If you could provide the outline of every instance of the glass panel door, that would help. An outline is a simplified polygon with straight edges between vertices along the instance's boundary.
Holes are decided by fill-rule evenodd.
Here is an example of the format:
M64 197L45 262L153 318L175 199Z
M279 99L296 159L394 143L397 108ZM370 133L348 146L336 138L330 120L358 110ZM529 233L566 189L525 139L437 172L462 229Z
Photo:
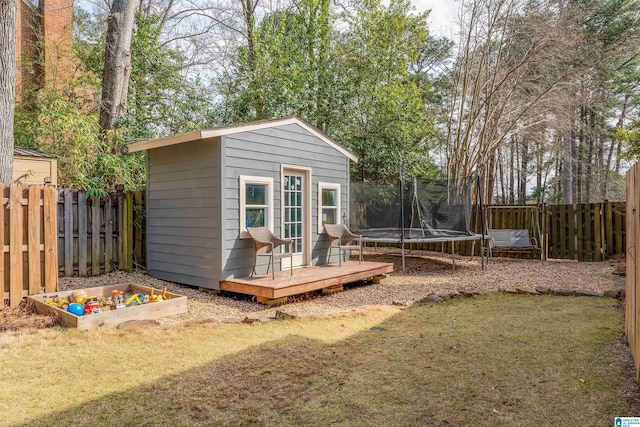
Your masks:
M304 175L292 173L285 173L283 176L283 200L284 216L283 221L284 237L288 239L292 239L291 250L294 254L293 261L294 266L304 265L305 229L304 201L305 197L304 192L305 186L304 179Z

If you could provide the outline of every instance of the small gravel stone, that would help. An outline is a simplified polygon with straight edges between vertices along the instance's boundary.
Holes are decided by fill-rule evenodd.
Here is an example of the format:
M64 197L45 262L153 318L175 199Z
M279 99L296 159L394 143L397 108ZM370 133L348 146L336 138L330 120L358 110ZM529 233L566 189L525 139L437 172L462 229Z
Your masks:
M550 289L562 289L574 292L578 290L600 292L610 291L607 296L618 297L624 286L624 278L610 274L615 268L604 262L574 262L527 260L494 258L488 268L483 271L478 256L472 260L462 257L456 258L456 271L452 273L450 257L413 250L406 258L406 276L400 268L401 258L398 253L380 250L365 252L365 261L395 262L395 271L381 284L361 284L346 286L344 291L324 296L319 292L291 298L286 305L279 307L270 307L251 301L251 297L234 294L218 295L191 287L154 279L143 272L126 273L116 272L94 277L60 277L59 290L78 289L117 284L133 283L154 288L160 292L165 286L169 292L188 297L188 313L158 320L164 326L205 318L220 322L235 323L249 317L263 322L275 317L278 310L301 316L324 316L352 312L366 306L385 305L390 306L394 302L419 301L431 294L440 295L447 294L452 298L458 296L458 290L464 291L465 295L493 292L502 289L514 292L531 289L541 293Z

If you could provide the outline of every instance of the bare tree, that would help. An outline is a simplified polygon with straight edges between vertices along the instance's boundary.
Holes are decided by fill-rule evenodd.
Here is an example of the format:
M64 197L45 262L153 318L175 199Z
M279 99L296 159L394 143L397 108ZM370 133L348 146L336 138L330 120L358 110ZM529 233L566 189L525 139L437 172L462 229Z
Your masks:
M99 123L103 131L115 129L117 125L117 120L124 114L131 69L131 42L136 8L137 4L136 0L114 0L108 16L107 39L106 38L104 70L102 85L102 96Z
M553 9L551 3L539 2L533 3L526 0L472 0L463 8L462 39L457 57L452 88L448 99L450 113L447 140L447 174L457 182L475 172L480 174L483 179L485 200L491 201L495 181L497 148L512 136L525 133L549 119L542 104L561 88L572 70L564 60L565 42L557 30L562 26L559 17L548 10ZM528 157L523 157L520 162L511 162L521 174L528 168ZM520 183L516 186L523 195L526 189L525 177L520 177ZM515 145L513 149L516 157L525 153ZM515 184L511 179L510 186Z
M14 139L13 132L15 101L16 55L16 40L17 12L18 2L14 0L0 0L0 182L7 183L12 182L13 168L13 155Z

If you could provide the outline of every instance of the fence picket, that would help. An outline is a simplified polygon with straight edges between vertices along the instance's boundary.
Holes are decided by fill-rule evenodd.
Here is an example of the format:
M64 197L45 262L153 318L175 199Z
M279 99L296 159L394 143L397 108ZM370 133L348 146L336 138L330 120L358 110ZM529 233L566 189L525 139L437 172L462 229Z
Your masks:
M610 257L614 254L614 235L613 214L612 210L613 208L612 203L608 202L604 202L604 232L605 234L603 240L604 255L604 259L608 259Z
M64 276L73 276L74 271L73 254L74 239L73 226L73 191L67 188L64 192L64 210L63 208L64 216Z
M44 222L44 256L45 266L44 270L45 276L45 292L55 292L57 289L58 267L58 240L57 217L57 212L58 196L55 187L47 185L44 188L43 200Z
M86 191L77 191L77 198L78 220L78 272L79 276L87 276L87 210Z
M138 191L133 194L134 198L133 215L133 223L132 225L134 233L134 240L133 247L135 248L134 253L134 260L139 265L143 265L143 231L143 216L144 212L143 197L143 192Z
M91 264L92 268L91 275L96 276L100 274L100 224L100 207L101 209L100 197L94 197L91 198L91 213L92 217L91 224Z
M10 307L17 307L22 300L23 296L22 294L24 282L23 265L23 230L22 185L18 183L13 183L10 188L10 250Z
M112 271L113 265L113 225L112 210L113 206L111 197L107 197L105 200L104 211L105 236L104 253L104 269L105 273Z
M40 206L42 186L38 185L30 185L28 192L28 233L28 272L29 294L41 293L41 276L40 247L41 236L40 229L41 223Z

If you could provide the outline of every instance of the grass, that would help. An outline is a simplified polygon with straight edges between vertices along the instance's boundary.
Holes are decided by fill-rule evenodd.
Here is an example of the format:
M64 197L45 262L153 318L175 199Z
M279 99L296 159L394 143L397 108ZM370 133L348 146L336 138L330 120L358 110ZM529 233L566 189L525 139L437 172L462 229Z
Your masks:
M250 325L197 324L168 329L79 331L58 329L0 336L0 425L331 425L533 425L583 425L611 425L614 416L640 415L637 399L630 399L624 393L638 394L627 357L628 349L621 344L622 314L614 299L550 297L496 294L472 299L460 299L433 306L417 306L402 311L382 308L338 318L282 321Z

